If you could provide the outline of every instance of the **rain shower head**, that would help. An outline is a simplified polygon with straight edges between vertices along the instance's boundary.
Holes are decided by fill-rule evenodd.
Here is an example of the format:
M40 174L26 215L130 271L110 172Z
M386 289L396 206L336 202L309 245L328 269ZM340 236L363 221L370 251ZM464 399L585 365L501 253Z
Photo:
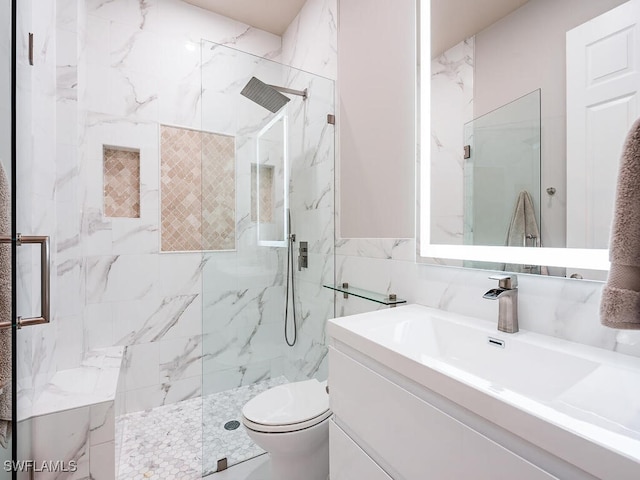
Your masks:
M307 97L307 90L300 91L282 87L266 84L255 77L252 77L240 93L244 96L252 101L274 113L278 112L291 99L280 93L282 91L286 93L302 96L305 101Z
M274 113L278 112L291 99L280 93L275 89L259 80L253 76L240 93L249 99Z

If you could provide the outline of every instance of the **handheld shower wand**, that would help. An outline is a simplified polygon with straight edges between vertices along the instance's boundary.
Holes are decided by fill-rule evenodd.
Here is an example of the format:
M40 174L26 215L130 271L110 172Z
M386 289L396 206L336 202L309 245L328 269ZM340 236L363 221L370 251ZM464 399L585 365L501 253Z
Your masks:
M286 283L285 308L285 317L284 328L285 340L288 346L292 347L296 344L297 338L297 328L295 302L295 291L294 274L295 270L294 261L294 252L295 234L291 234L291 214L290 209L287 209L288 220L287 227L287 260ZM293 323L293 339L290 343L288 334L289 302L289 280L291 280L291 299Z

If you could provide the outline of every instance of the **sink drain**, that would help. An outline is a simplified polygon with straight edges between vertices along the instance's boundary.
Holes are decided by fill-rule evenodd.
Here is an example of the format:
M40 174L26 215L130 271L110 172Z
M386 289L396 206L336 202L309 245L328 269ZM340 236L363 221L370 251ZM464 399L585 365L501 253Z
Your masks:
M233 421L229 421L226 423L224 425L225 430L229 430L229 431L237 429L240 425L240 422L235 420L231 420Z

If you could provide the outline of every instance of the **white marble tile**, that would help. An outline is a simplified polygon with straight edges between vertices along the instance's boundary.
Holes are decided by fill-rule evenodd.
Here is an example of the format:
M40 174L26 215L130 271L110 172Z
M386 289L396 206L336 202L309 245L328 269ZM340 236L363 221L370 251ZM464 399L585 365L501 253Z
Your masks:
M83 355L83 341L84 331L81 315L72 315L70 316L57 316L54 323L55 327L56 342L55 355L55 364L57 369L62 370L78 367L82 361Z
M336 283L340 284L347 282L350 286L381 293L387 292L390 286L391 280L391 263L383 259L351 256L336 255Z
M465 162L463 158L464 132L460 127L473 119L473 82L474 38L470 38L456 45L433 60L431 65L432 117L431 165L432 173L431 195L437 212L431 234L434 243L462 243L461 234L463 230L462 220L463 210L464 168Z
M76 0L56 0L56 23L58 28L67 30L73 32L77 32L78 13L78 9Z
M77 472L70 474L68 478L75 479L86 478L89 473L89 407L83 407L48 415L38 416L32 419L33 432L38 432L32 438L33 451L34 459L51 460L62 460L66 462L74 461L77 465ZM57 472L41 472L37 478L44 480L59 478Z
M113 442L115 438L115 402L111 401L92 405L90 407L90 445L94 446L108 442ZM92 466L95 465L95 457L91 454L91 460Z
M109 51L108 66L121 70L144 72L156 72L160 71L163 53L159 46L163 37L155 32L148 31L137 24L130 23L110 22L109 27L108 43Z
M337 78L337 0L308 0L300 12L283 35L283 62L300 69L333 79Z
M125 23L131 23L135 22L141 29L144 28L149 18L157 15L158 6L159 0L132 1L130 0L88 0L86 6L88 15L94 15L111 21Z
M337 239L335 249L337 255L354 256L369 258L389 259L398 260L413 261L415 258L415 243L414 239L376 239L354 238Z
M139 299L143 297L151 291L157 281L158 275L158 260L156 255L123 255L96 257L89 257L87 261L86 277L87 287L87 303L96 303L114 301L125 301Z
M198 294L203 289L202 280L214 280L218 273L218 271L213 272L215 265L221 258L215 254L188 253L190 254L164 254L159 256L160 290L163 295L180 294ZM203 272L207 272L207 276L203 278Z
M224 391L242 386L248 385L271 378L271 374L273 365L270 360L246 364L240 367L217 370L212 373L207 373L203 375L202 386L202 391L203 395L207 395Z
M192 377L196 377L200 378L202 374L202 365L203 351L202 336L200 335L194 337L190 337L161 341L158 348L159 356L159 371L161 383L172 384L177 381Z
M154 219L150 221L142 219L124 218L115 218L111 220L112 253L118 255L152 254L159 252L160 245L158 221L158 215L156 214ZM144 205L145 199L143 195L141 201Z
M115 480L116 461L115 452L115 441L112 441L90 446L90 478L97 480Z
M113 304L114 318L114 337L119 345L131 345L142 343L156 342L163 339L177 338L199 334L201 330L201 304L198 295L193 294L164 297L156 293L151 293L141 299L128 302L117 302Z
M160 377L159 368L159 343L154 342L150 343L144 343L127 346L121 374L125 376L125 387L127 392L139 389L145 387L151 387L157 385Z
M31 414L43 416L63 411L81 408L89 405L106 402L113 402L116 392L123 352L121 347L110 347L106 349L98 349L87 355L78 367L65 370L58 370L43 387L42 391L35 397Z
M141 411L153 408L162 405L162 396L158 390L157 386L152 386L148 387L145 387L133 390L127 390L124 395L125 397L125 412L129 413Z

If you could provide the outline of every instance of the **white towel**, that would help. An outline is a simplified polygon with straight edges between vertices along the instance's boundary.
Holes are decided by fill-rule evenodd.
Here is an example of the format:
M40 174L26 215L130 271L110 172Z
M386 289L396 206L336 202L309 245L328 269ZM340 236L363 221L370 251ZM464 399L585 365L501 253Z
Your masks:
M11 328L0 329L0 384L5 386L4 391L0 396L0 446L8 448L11 431L12 407L12 398L11 385L12 373ZM11 278L11 244L0 244L0 321L10 321L12 317ZM0 235L11 235L11 200L9 183L1 161L0 164Z
M507 235L506 246L529 247L542 247L541 240L533 202L531 195L526 191L522 191L518 196ZM505 264L503 270L512 272L548 274L547 267L531 266L515 264Z

